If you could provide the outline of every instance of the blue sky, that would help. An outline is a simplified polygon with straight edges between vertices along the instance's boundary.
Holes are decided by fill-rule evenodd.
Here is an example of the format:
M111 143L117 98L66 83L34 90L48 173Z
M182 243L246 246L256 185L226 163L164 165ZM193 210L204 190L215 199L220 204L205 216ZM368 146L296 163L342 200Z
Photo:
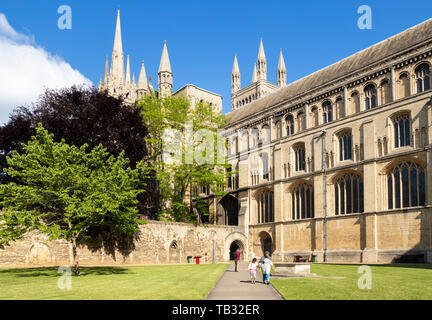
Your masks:
M125 54L131 54L131 67L137 79L141 60L145 61L147 75L155 79L151 82L156 87L157 72L164 39L167 43L174 76L174 91L188 83L192 83L206 89L223 95L225 112L230 111L230 77L234 55L238 54L243 87L251 82L253 65L257 57L259 40L262 36L267 60L268 80L275 83L279 51L282 47L287 69L288 83L296 80L432 17L432 1L417 0L411 7L410 2L381 0L377 1L318 0L314 1L265 1L223 0L215 1L201 0L165 1L163 5L158 1L117 1L41 0L37 1L1 0L0 11L14 30L31 38L34 45L61 59L96 84L104 71L105 55L111 56L117 8L121 10L123 45ZM65 3L72 8L72 30L60 30L57 26L58 15L57 8ZM357 26L358 15L357 10L360 5L369 5L372 9L372 30L360 30ZM0 64L0 79L2 73ZM3 117L6 111L2 109Z

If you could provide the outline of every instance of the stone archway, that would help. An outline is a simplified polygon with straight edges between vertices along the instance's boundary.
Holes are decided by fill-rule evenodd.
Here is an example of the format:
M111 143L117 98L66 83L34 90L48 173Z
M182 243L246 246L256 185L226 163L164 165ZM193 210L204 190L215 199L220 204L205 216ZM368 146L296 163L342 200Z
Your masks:
M217 209L217 224L232 225L237 226L238 222L239 204L238 199L230 195L227 195L221 199L218 204Z
M237 231L235 231L231 233L225 238L224 253L224 261L228 261L232 260L232 257L231 252L235 252L238 248L242 251L241 257L241 261L249 259L249 255L247 245L247 238L244 233Z
M244 257L245 252L243 243L239 240L235 240L230 244L229 251L229 260L234 260L236 256L236 253L237 249L240 249L241 253L242 251L241 259L243 255Z
M264 255L265 252L268 251L270 252L270 255L272 255L274 248L273 240L271 236L268 232L263 231L259 233L258 238L261 250L261 253Z

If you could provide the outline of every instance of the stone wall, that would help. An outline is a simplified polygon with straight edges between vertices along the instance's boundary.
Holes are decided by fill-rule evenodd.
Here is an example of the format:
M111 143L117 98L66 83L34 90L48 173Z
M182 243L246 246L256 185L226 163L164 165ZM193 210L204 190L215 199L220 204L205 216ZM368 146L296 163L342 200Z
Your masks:
M87 245L80 245L78 252L81 265L128 265L151 264L164 264L187 263L187 256L201 256L201 263L212 263L213 249L212 232L215 231L215 262L229 261L229 248L233 241L240 241L244 246L244 250L247 250L246 236L235 227L208 225L210 226L196 226L192 224L149 221L149 223L142 226L139 238L134 242L135 248L131 253L124 255L120 252L116 251L114 256L107 254L101 249L93 250ZM32 232L23 239L0 251L0 267L45 266L71 265L72 261L72 253L70 245L64 240L47 241L47 237L37 232Z

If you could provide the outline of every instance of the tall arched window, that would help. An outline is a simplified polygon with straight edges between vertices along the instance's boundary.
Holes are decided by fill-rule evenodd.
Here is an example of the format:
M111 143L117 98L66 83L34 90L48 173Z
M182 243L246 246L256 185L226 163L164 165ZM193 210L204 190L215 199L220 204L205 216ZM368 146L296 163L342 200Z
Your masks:
M398 165L388 172L387 177L388 205L389 209L405 207L424 206L426 201L425 175L425 171L423 167L413 162L408 161Z
M305 117L303 112L299 112L297 115L297 124L298 132L300 132L304 130L305 128Z
M249 138L247 130L242 130L241 133L242 149L242 151L248 150L249 146Z
M430 77L429 72L430 72L428 64L425 63L420 65L415 69L416 81L417 89L417 93L419 93L430 89Z
M274 125L275 127L276 139L277 139L281 138L281 121L277 121Z
M351 114L354 114L360 112L360 97L358 93L357 92L353 92L351 96Z
M287 136L294 134L294 120L292 115L288 115L286 118L286 130Z
M271 131L269 126L267 125L263 125L262 129L262 142L263 144L267 144L270 143L271 137Z
M253 128L251 132L252 136L251 143L252 141L252 146L250 147L254 147L258 146L259 136L259 132L258 128Z
M404 98L410 96L410 87L409 78L407 73L404 73L400 75L399 80L399 98Z
M353 173L347 173L336 180L334 184L335 198L335 214L337 215L355 213L362 213L364 210L364 198L363 181L360 175Z
M305 147L304 143L301 143L294 145L293 148L295 159L295 171L304 171L305 169L305 162L306 164L305 157Z
M376 106L376 90L375 85L371 84L370 84L366 86L364 90L365 96L365 104L366 110L377 107Z
M262 169L262 175L263 179L269 179L269 170L270 172L269 163L269 157L267 153L265 152L264 151L261 155Z
M390 82L387 80L383 80L381 83L381 104L384 105L390 102L391 102L391 93Z
M292 193L292 218L293 220L309 218L314 218L314 198L313 189L312 185L306 183L302 183L295 188Z
M325 101L322 106L323 110L323 122L324 124L332 121L333 119L333 113L332 106L330 102L331 101Z
M311 113L312 117L311 122L312 127L315 127L319 125L319 123L318 108L315 106L314 105L311 109Z
M269 190L265 190L259 195L258 200L258 223L264 223L273 222L274 220L274 207L273 192Z
M338 134L339 148L339 161L342 161L352 159L352 136L351 131L347 130Z
M339 119L343 119L341 118L345 117L344 103L342 98L340 97L339 96L336 100L336 111L337 113L336 118Z
M404 146L408 146L411 144L410 133L410 118L408 113L401 113L403 114L396 115L393 119L393 123L395 148L403 147Z

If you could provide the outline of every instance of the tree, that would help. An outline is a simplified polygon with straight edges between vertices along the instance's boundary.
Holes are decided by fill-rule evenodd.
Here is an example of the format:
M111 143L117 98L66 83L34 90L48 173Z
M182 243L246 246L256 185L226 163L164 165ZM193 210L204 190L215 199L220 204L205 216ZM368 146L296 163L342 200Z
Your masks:
M64 142L54 142L53 135L48 133L41 124L37 127L36 134L27 144L22 144L22 154L15 151L7 159L8 166L4 171L19 183L12 182L7 184L0 185L0 246L3 247L20 238L34 229L48 235L50 240L57 239L66 239L72 246L75 270L75 274L79 276L79 262L77 250L78 244L90 240L99 240L109 234L112 240L135 235L139 230L138 226L145 221L139 219L136 207L137 195L143 191L138 189L141 163L134 169L130 168L128 161L121 152L117 157L111 155L100 145L88 152L86 143L79 148Z
M79 147L86 143L91 150L101 143L111 155L118 156L122 151L132 166L147 156L146 139L148 132L142 120L139 109L134 105L125 104L122 98L113 97L104 92L100 92L94 87L90 88L82 86L73 86L69 88L54 90L46 90L41 96L33 107L20 107L14 110L8 123L0 127L0 169L7 166L6 157L15 150L22 152L21 144L30 140L35 134L38 123L42 123L45 129L54 135L54 139L58 142L64 139L66 143ZM141 184L146 186L146 193L140 194L138 206L142 214L153 216L147 209L154 206L154 200L159 196L153 192L155 188L153 179L143 179Z
M137 103L141 110L145 125L150 132L147 139L150 151L146 159L147 174L152 172L156 178L161 196L160 208L159 212L161 220L165 218L188 222L200 222L199 212L205 212L201 201L194 201L198 196L194 190L198 186L209 186L216 197L226 194L223 187L229 176L234 173L226 170L229 166L224 157L220 162L221 145L218 130L227 125L227 119L212 106L201 102L192 107L189 100L185 97L170 97L162 98L152 95L146 97Z

